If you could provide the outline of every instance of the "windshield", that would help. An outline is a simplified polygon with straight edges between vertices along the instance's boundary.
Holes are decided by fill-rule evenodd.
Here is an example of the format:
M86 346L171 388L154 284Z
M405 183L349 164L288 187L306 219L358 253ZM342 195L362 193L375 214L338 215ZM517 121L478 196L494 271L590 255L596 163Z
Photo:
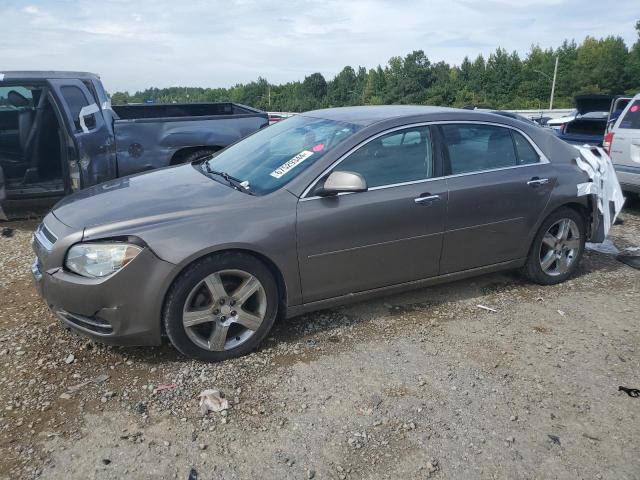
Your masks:
M251 193L261 195L269 193L283 186L325 155L361 128L357 125L329 120L298 115L272 125L227 148L205 163L205 173L207 165L210 171L222 172L249 186L247 190Z

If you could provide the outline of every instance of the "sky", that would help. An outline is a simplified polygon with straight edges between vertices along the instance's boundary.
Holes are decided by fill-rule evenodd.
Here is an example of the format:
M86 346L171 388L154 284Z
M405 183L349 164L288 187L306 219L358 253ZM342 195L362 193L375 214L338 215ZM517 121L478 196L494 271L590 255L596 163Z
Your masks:
M442 60L458 65L465 56L487 55L499 46L524 56L532 44L555 48L565 39L583 40L585 36L621 36L629 47L637 39L634 24L640 17L640 0L595 1L591 0L248 0L56 0L29 1L0 0L2 8L0 34L0 70L77 70L99 73L109 92L171 86L226 87L263 77L273 83L301 80L307 75L319 71L329 80L346 65L372 67L386 64L390 57L422 49L433 63Z

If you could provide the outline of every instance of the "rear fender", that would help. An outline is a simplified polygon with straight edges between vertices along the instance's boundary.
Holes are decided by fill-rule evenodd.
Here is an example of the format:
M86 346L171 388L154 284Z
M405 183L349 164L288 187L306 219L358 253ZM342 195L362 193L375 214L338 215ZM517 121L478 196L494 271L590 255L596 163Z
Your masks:
M215 129L198 127L194 128L186 128L168 129L160 140L160 145L169 148L181 148L187 146L194 146L198 145L209 146L226 146L240 139L241 135L239 131L235 129L226 127L223 125L216 125Z

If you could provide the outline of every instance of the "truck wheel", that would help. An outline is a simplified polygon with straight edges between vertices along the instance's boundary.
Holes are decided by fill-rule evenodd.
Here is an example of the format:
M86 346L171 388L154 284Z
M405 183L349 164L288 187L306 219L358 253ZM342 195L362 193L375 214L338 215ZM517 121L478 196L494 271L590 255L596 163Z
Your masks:
M203 148L191 152L185 155L176 155L173 160L171 164L175 165L183 163L191 163L205 158L211 155L220 149L212 148Z
M524 269L524 273L531 281L543 285L551 285L563 282L575 272L583 254L586 236L586 223L584 217L571 208L563 207L550 214L541 225L533 241Z
M244 355L256 348L269 332L275 321L278 310L278 291L276 282L268 267L251 255L229 252L203 258L186 269L176 280L167 295L163 316L166 333L176 349L186 356L205 361L216 362Z

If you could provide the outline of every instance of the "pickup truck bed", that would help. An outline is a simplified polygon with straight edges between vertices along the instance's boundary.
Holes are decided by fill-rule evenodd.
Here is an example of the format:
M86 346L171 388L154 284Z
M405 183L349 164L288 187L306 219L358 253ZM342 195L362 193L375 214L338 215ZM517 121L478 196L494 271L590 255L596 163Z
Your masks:
M138 105L112 106L115 113L113 126L115 137L118 177L182 162L195 152L215 152L267 125L268 122L260 111L247 106L230 103L218 103L214 104Z
M231 103L195 103L191 104L159 104L129 105L113 105L112 108L121 120L131 120L188 117L229 116L242 115L254 115L258 110L242 105Z

